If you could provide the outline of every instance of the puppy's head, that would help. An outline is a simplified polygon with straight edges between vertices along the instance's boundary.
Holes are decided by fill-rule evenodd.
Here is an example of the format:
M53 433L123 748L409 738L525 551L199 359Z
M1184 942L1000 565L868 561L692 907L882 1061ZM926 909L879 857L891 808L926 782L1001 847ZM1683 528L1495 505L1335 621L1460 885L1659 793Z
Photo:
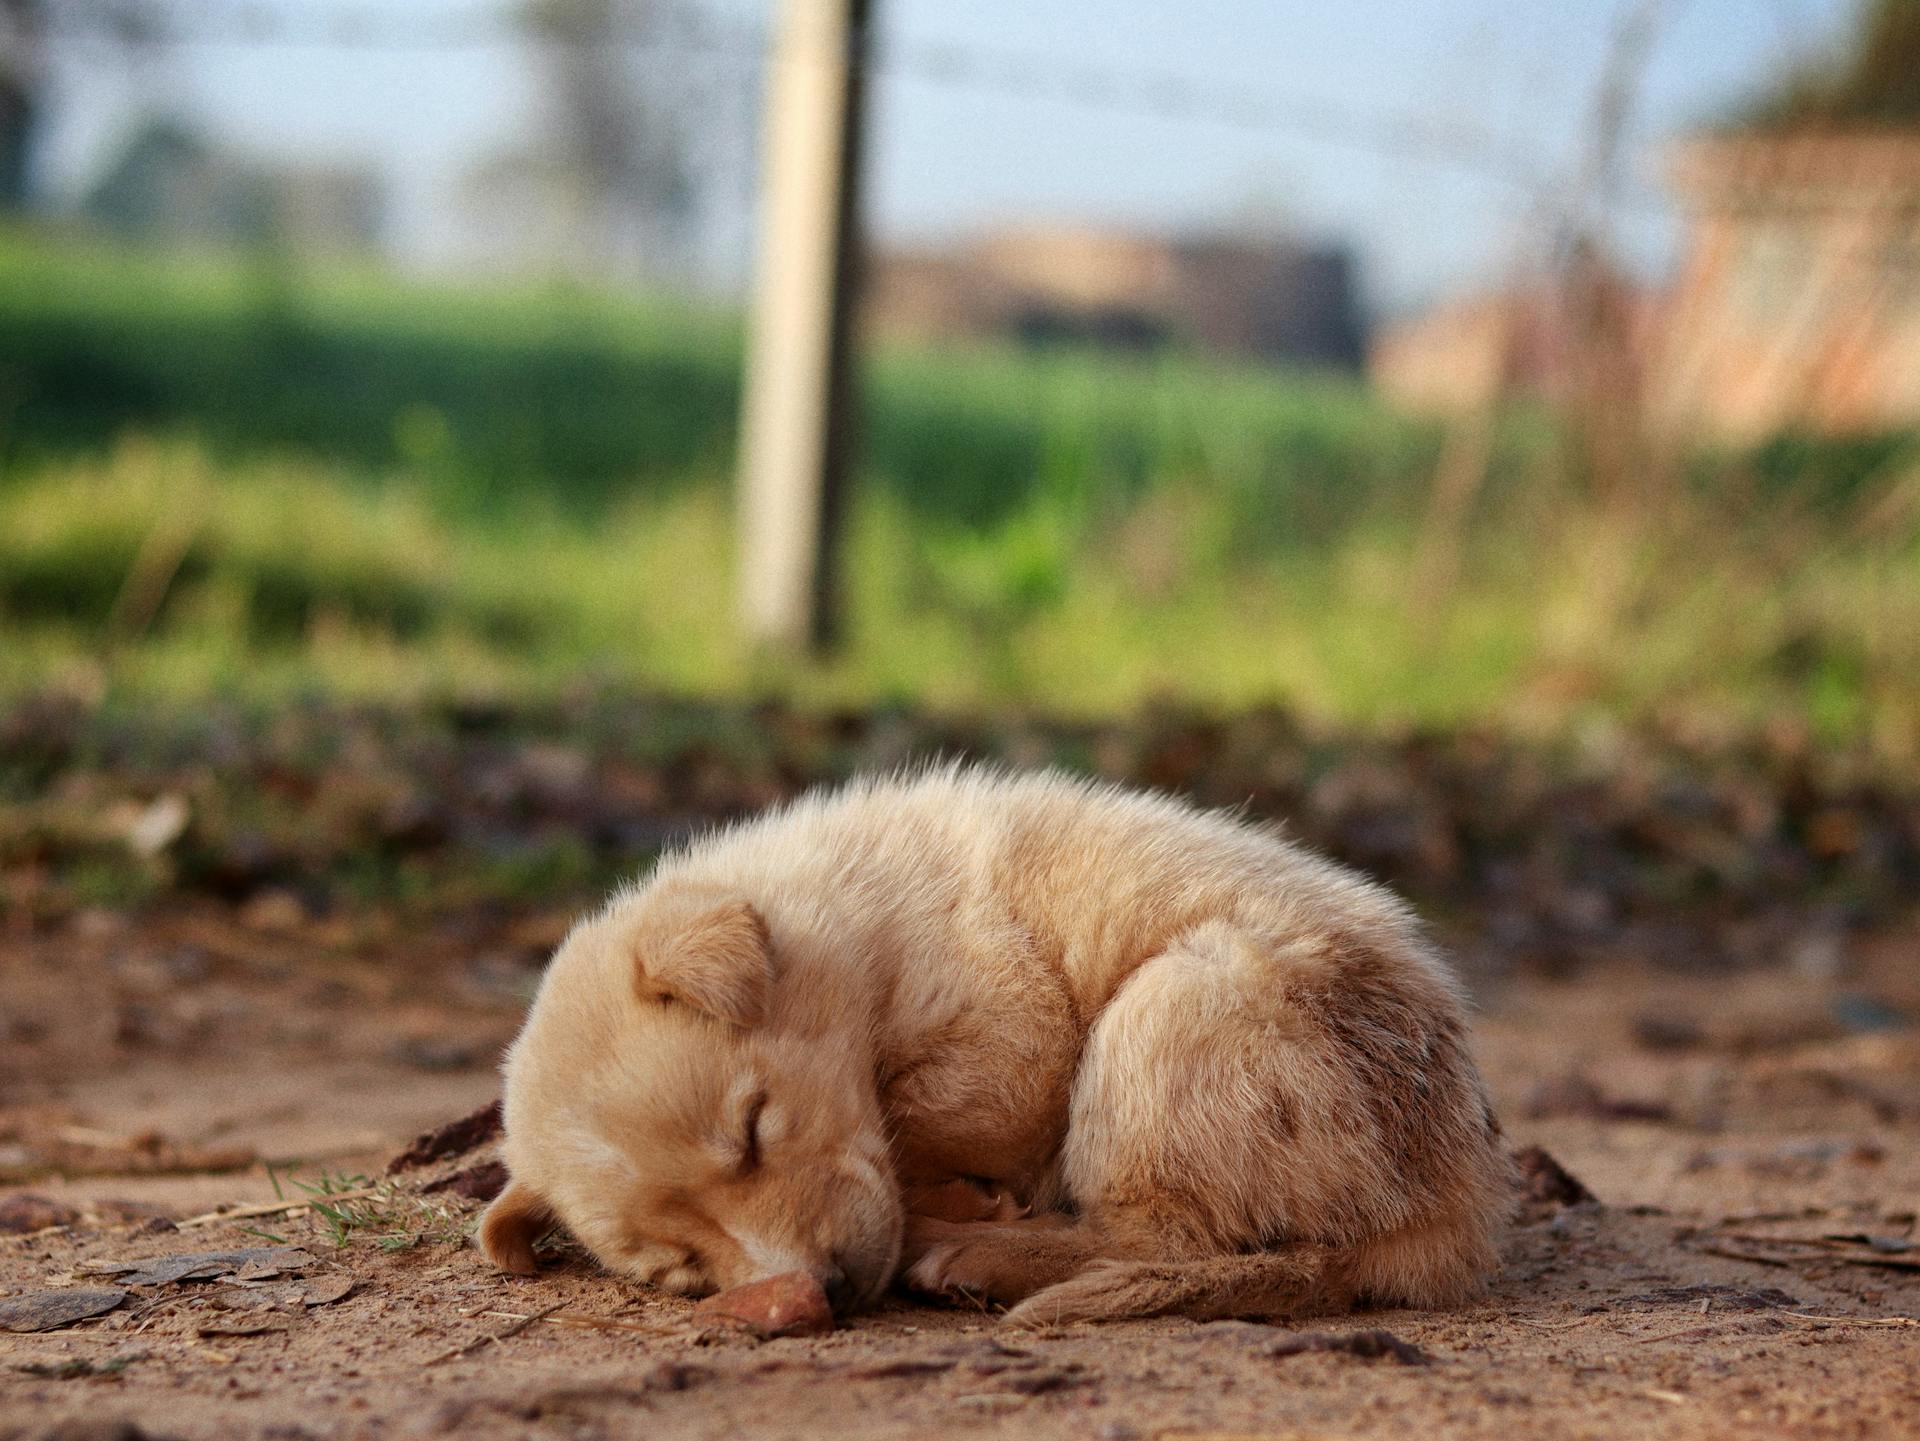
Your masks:
M515 1272L534 1269L533 1244L555 1221L564 1222L607 1268L680 1293L699 1294L798 1269L814 1274L839 1309L871 1302L884 1289L898 1260L903 1217L861 1022L850 1016L840 1036L784 1023L777 947L759 913L745 899L668 882L624 898L576 929L556 955L506 1067L506 1154L513 1181L482 1220L479 1242L495 1263Z

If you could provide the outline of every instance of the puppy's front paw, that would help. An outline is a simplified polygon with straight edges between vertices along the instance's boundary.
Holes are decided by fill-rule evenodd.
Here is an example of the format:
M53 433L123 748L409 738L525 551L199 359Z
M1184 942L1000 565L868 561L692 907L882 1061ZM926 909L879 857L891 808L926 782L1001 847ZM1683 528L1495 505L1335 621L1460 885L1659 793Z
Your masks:
M928 1295L953 1299L976 1299L989 1293L976 1283L980 1267L963 1265L960 1259L970 1249L969 1238L979 1234L981 1227L916 1215L908 1217L898 1277L903 1288Z
M967 1234L968 1227L962 1224L918 1214L909 1214L906 1219L899 1270L903 1276L909 1273L922 1258L935 1249L959 1241Z
M994 1243L962 1240L935 1245L924 1252L903 1274L910 1289L951 1300L976 1302L984 1300L1007 1304L1019 1299L1029 1289L1002 1248Z
M1072 1239L1064 1229L1032 1222L1004 1224L982 1223L966 1225L922 1221L910 1223L910 1258L901 1275L908 1288L946 1297L983 1298L1010 1305L1058 1279L1082 1262L1072 1246Z
M935 1296L958 1296L963 1289L949 1282L949 1267L954 1257L962 1248L959 1243L948 1242L927 1247L901 1273L902 1282L910 1289Z

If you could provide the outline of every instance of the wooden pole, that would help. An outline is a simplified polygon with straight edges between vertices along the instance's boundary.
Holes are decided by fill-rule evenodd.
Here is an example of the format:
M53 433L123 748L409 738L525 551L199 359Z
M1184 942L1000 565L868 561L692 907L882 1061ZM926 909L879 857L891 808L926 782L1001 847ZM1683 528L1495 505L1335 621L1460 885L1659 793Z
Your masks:
M852 426L852 314L858 250L859 178L872 0L785 0L771 68L763 150L765 175L760 255L742 411L740 482L740 602L744 627L754 641L773 648L824 651L835 642L838 625L837 542L844 508Z

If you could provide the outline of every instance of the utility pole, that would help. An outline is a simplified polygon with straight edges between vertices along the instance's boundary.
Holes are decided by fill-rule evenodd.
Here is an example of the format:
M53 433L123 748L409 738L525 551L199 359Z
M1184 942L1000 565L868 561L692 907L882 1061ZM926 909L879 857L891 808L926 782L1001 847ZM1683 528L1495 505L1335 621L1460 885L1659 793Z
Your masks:
M837 639L836 564L852 436L852 315L858 251L859 179L873 0L782 0L779 32L771 64L763 150L764 187L759 261L741 421L740 502L740 602L745 630L758 643L783 649L824 651Z

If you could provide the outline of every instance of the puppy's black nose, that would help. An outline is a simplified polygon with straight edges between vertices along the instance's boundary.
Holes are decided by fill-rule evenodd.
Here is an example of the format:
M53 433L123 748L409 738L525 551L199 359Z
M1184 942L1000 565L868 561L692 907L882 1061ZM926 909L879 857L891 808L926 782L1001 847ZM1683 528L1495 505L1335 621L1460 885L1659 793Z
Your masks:
M833 1265L818 1278L830 1307L836 1314L844 1312L852 1305L855 1295L853 1285L843 1269L837 1265Z

